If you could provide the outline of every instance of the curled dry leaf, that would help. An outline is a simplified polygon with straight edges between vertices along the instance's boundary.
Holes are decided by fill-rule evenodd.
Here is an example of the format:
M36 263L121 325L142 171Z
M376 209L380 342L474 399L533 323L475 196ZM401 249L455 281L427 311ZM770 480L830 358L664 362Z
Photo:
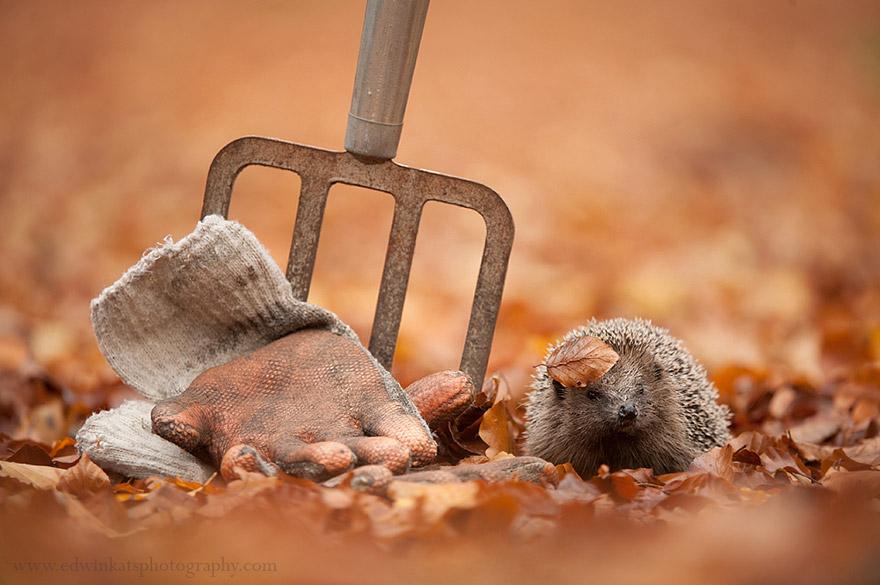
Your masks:
M498 402L484 414L479 429L479 437L487 444L486 455L491 457L501 452L515 453L515 437L512 431L512 422L504 402Z
M75 465L62 472L57 483L57 489L75 496L82 497L109 490L111 482L106 473L97 465L89 459L88 455L84 454Z
M561 344L553 350L547 358L545 363L549 376L559 383L566 387L582 387L601 378L618 361L619 356L614 349L600 339L592 336L584 336Z

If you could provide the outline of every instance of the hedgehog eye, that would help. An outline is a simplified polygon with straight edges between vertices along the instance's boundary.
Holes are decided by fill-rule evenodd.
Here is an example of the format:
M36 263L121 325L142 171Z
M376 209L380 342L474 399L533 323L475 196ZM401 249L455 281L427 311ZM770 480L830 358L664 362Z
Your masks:
M587 393L587 397L591 400L598 400L600 396L600 395L597 391L593 390L588 390Z

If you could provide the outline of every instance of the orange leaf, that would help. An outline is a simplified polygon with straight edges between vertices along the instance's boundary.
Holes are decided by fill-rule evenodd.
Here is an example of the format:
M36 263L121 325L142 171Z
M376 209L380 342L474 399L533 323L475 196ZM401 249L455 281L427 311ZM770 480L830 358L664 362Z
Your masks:
M0 477L6 477L14 479L38 489L43 490L49 490L56 486L63 471L53 467L4 461L0 461Z
M545 362L549 376L565 387L583 387L601 378L619 360L619 355L608 345L600 339L592 336L584 336L563 343L553 350L547 358Z
M190 481L177 477L173 477L175 478L169 480L170 483L181 489L185 491L191 491L200 490L205 486L197 481Z
M77 464L63 472L58 480L57 489L75 496L86 496L106 490L110 485L109 477L101 468L90 460L87 454L83 454Z
M54 458L60 454L61 452L69 447L74 447L76 443L74 439L68 436L54 442L50 452L50 457Z
M511 420L505 405L503 402L498 402L484 413L479 430L479 436L488 446L485 454L490 457L497 454L502 451L509 453L513 453L515 449L514 439L511 429Z

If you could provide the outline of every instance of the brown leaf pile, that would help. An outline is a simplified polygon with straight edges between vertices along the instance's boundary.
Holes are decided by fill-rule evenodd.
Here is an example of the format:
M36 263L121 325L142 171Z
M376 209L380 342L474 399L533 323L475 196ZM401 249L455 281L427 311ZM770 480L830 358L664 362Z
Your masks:
M546 574L547 567L557 564L559 581L576 583L585 570L593 576L646 575L661 567L672 575L697 570L687 559L702 555L706 567L722 572L715 582L739 582L749 574L787 578L784 562L809 562L820 578L833 579L844 566L856 574L869 574L878 536L877 512L868 503L880 495L880 444L875 437L853 448L827 448L747 431L730 444L701 456L688 472L658 476L645 469L600 473L585 481L567 469L557 490L517 483L491 485L477 482L437 485L394 483L386 498L359 493L344 487L331 489L288 477L268 478L254 474L222 486L155 479L110 484L105 475L85 458L69 469L4 462L0 490L3 497L4 553L18 560L108 555L140 561L159 552L183 563L206 558L257 559L272 567L269 575L250 575L248 579L306 575L323 582L345 577L357 565L371 568L360 579L371 584L398 580L401 567L430 567L432 555L443 549L442 575L466 578L481 570L489 571L493 580L526 582ZM21 545L42 535L56 535L35 554ZM732 564L726 545L751 558L745 565ZM148 577L158 581L171 571L157 571ZM691 551L688 555L675 554L676 546ZM633 554L639 555L639 563L627 564ZM789 543L783 549L773 539Z
M537 563L560 562L572 568L572 558L562 553L572 542L602 540L592 550L632 547L641 555L669 539L712 556L736 532L732 524L748 521L781 538L803 541L801 547L820 547L822 571L833 577L838 562L855 562L855 571L870 571L866 555L877 554L878 518L875 502L880 498L880 440L877 417L859 419L880 397L875 386L855 386L847 382L823 392L804 385L772 387L755 373L740 372L736 384L735 417L755 429L790 424L793 430L779 435L744 429L729 444L698 457L687 472L656 476L648 469L601 471L593 478L581 478L567 464L557 467L561 481L556 489L515 482L488 484L482 482L430 485L394 482L385 496L358 493L345 484L332 489L286 476L271 478L253 474L227 484L215 477L205 485L174 479L112 480L86 457L71 460L71 441L65 438L52 445L0 437L0 516L5 525L26 527L18 532L36 538L34 531L55 530L58 535L83 534L86 541L57 543L44 549L63 556L72 548L85 556L107 551L125 558L139 558L141 549L156 550L170 529L180 546L173 554L196 558L201 550L190 538L221 551L235 541L239 552L265 559L283 574L307 572L321 579L341 572L354 557L373 566L368 583L390 579L405 550L413 566L423 566L437 545L456 552L464 560L479 550L514 547ZM483 415L478 431L490 458L517 452L522 423L510 395L494 377L484 390L496 401ZM590 556L590 570L594 575L639 574L638 567L620 569L618 555ZM499 575L513 571L515 580L544 573L533 566L521 567L507 557ZM279 544L292 538L325 545L291 556ZM822 530L833 530L855 557L831 553L829 536ZM6 536L3 545L23 558L35 557ZM241 533L272 535L255 543L241 544ZM665 562L675 570L689 570L683 556ZM737 566L727 582L736 582L750 571ZM334 567L308 565L308 557L323 559ZM560 580L576 582L569 568ZM732 391L722 379L718 382L727 397ZM447 574L459 574L454 563L444 569ZM781 524L771 531L768 517ZM804 524L816 533L799 533Z

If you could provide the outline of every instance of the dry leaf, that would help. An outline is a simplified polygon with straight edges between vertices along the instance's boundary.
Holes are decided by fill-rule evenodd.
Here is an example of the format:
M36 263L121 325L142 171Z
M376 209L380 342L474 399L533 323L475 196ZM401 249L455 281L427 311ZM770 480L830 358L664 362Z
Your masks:
M689 470L692 471L703 472L723 478L728 481L733 480L734 470L732 466L733 456L733 450L732 446L728 444L723 447L716 447L698 456L690 465Z
M857 470L853 471L837 470L831 470L822 481L822 485L831 490L851 497L861 495L875 498L880 497L880 472L873 470Z
M12 478L41 490L46 490L53 489L58 483L60 478L64 471L53 467L27 464L4 461L0 461L0 477L7 477Z
M419 509L430 522L439 520L441 516L451 509L467 509L475 507L479 488L475 482L440 484L428 484L404 482L393 482L389 488L388 495L393 500L395 509L406 510Z
M799 443L798 447L805 459L819 461L831 457L834 452L839 448L848 457L858 462L873 466L880 465L880 437L873 437L855 445L842 448L828 445L818 445L807 443Z
M90 460L87 454L83 454L75 466L63 471L57 483L57 489L78 497L87 496L107 490L110 486L110 481L108 476L100 467Z
M13 454L5 459L11 462L43 466L52 466L52 459L45 449L32 443L23 443Z
M565 387L582 387L601 378L619 360L619 355L607 344L598 338L590 336L583 336L571 341L565 342L553 350L547 358L545 362L549 376Z
M491 457L501 452L513 453L515 449L515 443L511 428L512 422L504 402L498 402L484 414L479 429L479 437L487 444L486 455Z
M221 495L213 497L208 503L199 509L199 514L209 517L222 517L241 505L245 504L264 491L276 489L281 481L278 477L268 477L258 473L245 472L239 475L239 478L227 484L227 488Z
M821 414L809 418L790 429L790 434L793 440L799 443L803 442L810 443L819 443L834 435L841 428L841 422L838 418L828 414Z
M62 452L70 448L75 448L76 442L73 437L65 437L58 440L53 443L50 453L49 452L50 457L54 458L60 456Z

